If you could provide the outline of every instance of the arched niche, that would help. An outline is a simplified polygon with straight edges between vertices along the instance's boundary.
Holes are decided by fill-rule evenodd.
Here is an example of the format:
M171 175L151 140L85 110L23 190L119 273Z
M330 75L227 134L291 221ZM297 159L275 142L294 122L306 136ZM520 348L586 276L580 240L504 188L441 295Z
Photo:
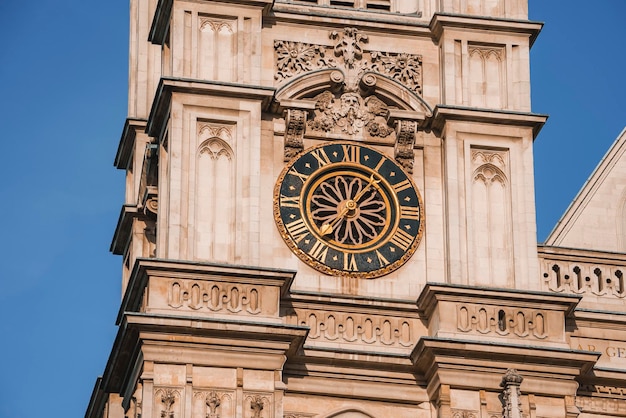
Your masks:
M421 119L432 117L433 111L425 100L414 91L410 90L394 79L372 71L363 72L358 78L349 79L341 69L330 68L310 72L296 77L278 89L275 95L275 102L283 109L292 107L298 101L312 101L317 96L325 92L331 92L336 95L348 93L356 93L365 99L373 95L377 97L391 108L403 111L413 112L417 115L422 115Z
M362 411L357 409L352 408L348 409L337 411L325 416L324 418L375 418L374 416Z

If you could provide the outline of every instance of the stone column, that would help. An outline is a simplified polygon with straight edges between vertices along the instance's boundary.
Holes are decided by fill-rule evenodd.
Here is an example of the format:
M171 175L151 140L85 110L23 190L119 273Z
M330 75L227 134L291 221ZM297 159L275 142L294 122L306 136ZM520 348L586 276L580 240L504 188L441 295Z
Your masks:
M502 379L501 386L503 389L502 396L504 404L503 418L522 418L521 403L521 396L520 387L523 380L523 377L517 373L516 369L508 369Z

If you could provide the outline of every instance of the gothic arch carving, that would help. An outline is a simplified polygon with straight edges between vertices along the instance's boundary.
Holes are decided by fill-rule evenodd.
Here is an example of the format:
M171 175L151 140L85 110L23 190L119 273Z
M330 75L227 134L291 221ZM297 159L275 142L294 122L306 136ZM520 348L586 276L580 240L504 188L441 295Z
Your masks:
M481 149L473 149L472 154L473 171L471 181L471 207L470 220L472 227L472 236L473 268L471 273L475 282L483 284L504 287L511 285L512 270L513 266L512 217L510 210L510 193L509 180L506 173L508 159L504 152Z
M349 408L351 409L346 409L330 413L323 418L375 418L374 416L367 413L361 410L354 408Z
M235 230L236 189L234 181L235 175L235 152L225 140L232 137L232 127L212 124L201 127L199 134L201 142L197 150L196 164L197 164L194 199L195 199L196 238L195 259L209 259L224 262L231 262L234 258L232 238Z
M374 95L391 107L403 110L422 113L426 117L431 117L433 113L432 109L424 99L416 93L395 80L384 75L369 71L365 72L359 80L358 84L352 88L346 85L346 76L342 70L331 68L313 71L298 76L278 89L275 95L275 100L282 107L286 107L284 103L290 100L307 100L311 101L317 96L327 91L332 93L345 92L355 92L365 98Z

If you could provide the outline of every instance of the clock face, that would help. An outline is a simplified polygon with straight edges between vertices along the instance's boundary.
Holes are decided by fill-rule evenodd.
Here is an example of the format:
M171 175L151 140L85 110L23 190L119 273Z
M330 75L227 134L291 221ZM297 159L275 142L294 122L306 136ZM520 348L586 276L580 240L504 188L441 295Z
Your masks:
M294 157L282 172L277 181L274 192L274 216L280 234L292 251L303 261L320 272L331 275L368 278L378 277L394 271L408 260L415 251L421 238L423 227L423 207L419 193L409 175L391 159L372 148L349 142L333 142L320 145L307 150Z

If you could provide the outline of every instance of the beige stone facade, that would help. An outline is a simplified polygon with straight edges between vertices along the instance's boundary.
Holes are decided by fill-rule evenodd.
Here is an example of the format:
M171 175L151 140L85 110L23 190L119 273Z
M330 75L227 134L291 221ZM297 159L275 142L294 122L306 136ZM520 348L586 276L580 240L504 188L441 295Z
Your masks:
M123 256L122 300L118 318L119 331L103 376L96 383L86 418L175 418L584 417L626 416L626 294L623 274L626 264L624 133L584 188L544 246L537 247L534 203L533 141L547 117L531 112L529 51L543 25L528 20L526 0L222 0L131 0L129 110L114 164L127 173L126 196L110 250ZM348 183L359 189L339 200L331 222L314 222L321 209L311 204L333 188L352 190ZM328 274L332 254L344 274ZM388 221L368 232L379 212ZM301 195L285 196L287 188L302 187ZM419 206L409 206L410 196L419 196ZM384 210L364 203L377 200ZM409 176L395 184L394 175Z

